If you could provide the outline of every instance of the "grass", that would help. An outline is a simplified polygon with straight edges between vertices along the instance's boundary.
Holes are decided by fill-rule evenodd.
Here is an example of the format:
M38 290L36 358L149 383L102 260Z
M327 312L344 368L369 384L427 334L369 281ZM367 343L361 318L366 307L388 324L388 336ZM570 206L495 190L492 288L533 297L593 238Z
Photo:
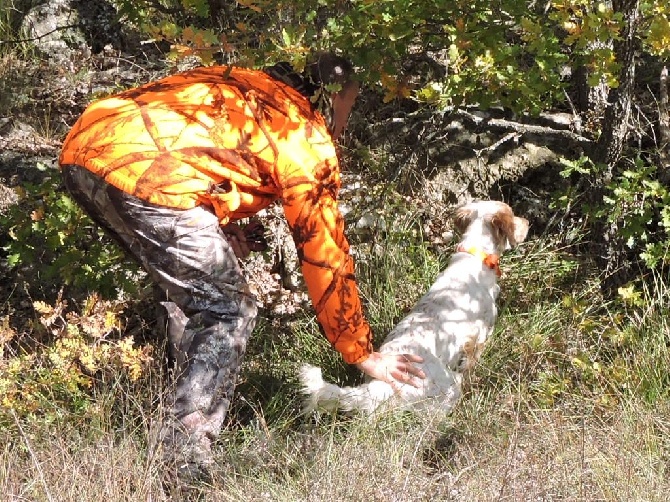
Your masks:
M350 383L360 379L327 347L309 311L278 324L262 318L249 349L234 405L217 447L217 470L207 501L303 501L548 500L659 501L668 499L670 441L670 400L668 396L668 301L664 292L643 292L643 309L600 302L588 264L580 263L566 250L540 237L504 259L500 321L490 344L468 383L465 397L449 417L418 417L407 414L388 415L377 420L329 415L303 416L294 374L304 360L323 365L331 379ZM137 384L120 377L105 385L85 412L60 411L46 419L17 415L0 434L0 491L11 500L163 500L154 463L146 457L147 438L164 381L158 364ZM434 279L445 259L428 252L417 239L384 234L384 253L366 255L359 260L361 286L376 333L388 330Z

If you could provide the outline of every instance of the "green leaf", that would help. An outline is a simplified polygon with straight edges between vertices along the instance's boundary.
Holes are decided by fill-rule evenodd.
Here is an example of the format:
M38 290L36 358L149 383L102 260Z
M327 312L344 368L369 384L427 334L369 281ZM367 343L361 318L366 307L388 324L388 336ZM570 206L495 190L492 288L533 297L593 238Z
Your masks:
M7 263L10 268L16 267L16 266L22 262L21 259L21 255L18 253L14 253L7 256Z
M181 0L184 7L187 11L195 12L198 16L202 18L206 18L209 14L209 6L206 0Z

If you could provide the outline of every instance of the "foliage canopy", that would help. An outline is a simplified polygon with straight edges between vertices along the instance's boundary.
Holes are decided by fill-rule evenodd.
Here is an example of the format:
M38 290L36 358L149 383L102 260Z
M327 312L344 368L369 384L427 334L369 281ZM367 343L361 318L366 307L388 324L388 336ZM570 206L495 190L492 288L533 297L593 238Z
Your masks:
M516 111L538 112L564 100L565 75L572 69L583 66L589 68L589 82L594 86L604 80L611 86L617 86L618 65L609 41L617 39L625 21L615 2L595 2L591 0L558 0L547 3L536 2L463 0L445 2L433 0L356 0L329 2L322 0L281 1L245 0L233 4L212 0L167 0L161 3L150 0L118 0L121 12L150 36L170 43L175 57L194 55L207 65L217 59L255 66L278 60L288 60L300 67L309 53L315 50L339 50L351 58L360 70L363 81L383 87L387 101L399 97L412 97L418 101L443 107L477 103L481 106L500 105ZM641 20L636 35L644 52L665 57L670 55L670 8L664 0L640 1Z

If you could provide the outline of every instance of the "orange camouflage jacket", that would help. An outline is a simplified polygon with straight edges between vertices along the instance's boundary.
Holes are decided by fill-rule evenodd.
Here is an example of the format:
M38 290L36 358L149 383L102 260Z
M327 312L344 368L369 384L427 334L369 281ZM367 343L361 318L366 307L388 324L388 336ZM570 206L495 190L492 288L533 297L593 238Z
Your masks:
M313 110L309 100L292 88L259 71L220 66L197 69L168 77L90 104L65 139L59 165L78 165L98 174L111 184L148 202L169 207L188 209L200 205L210 206L223 224L255 214L275 200L280 199L295 240L306 284L320 324L330 342L349 363L362 362L371 352L371 330L363 315L354 274L354 267L336 199L340 184L339 166L334 145L322 115Z

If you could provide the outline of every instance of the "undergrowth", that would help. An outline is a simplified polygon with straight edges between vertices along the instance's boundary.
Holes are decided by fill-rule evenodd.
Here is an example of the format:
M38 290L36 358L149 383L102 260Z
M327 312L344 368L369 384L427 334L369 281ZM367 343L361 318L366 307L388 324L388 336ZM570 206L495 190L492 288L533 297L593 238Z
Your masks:
M310 309L280 319L264 311L251 340L228 423L218 442L218 465L212 493L215 500L520 500L526 498L521 487L534 496L611 500L626 492L631 500L662 500L669 449L667 411L670 407L667 370L670 363L667 290L661 279L636 295L606 302L599 295L597 271L569 246L552 242L552 237L538 236L503 257L499 324L468 384L462 401L450 417L418 417L406 414L386 416L376 421L337 415L302 415L296 371L304 361L323 366L327 378L340 383L359 383L361 375L344 365L321 335ZM31 384L4 397L22 405L2 408L6 448L0 452L0 488L3 492L43 499L72 482L83 482L80 457L107 465L123 453L127 458L120 464L132 481L117 482L115 473L103 483L90 480L78 494L105 492L111 500L141 499L158 492L152 460L145 457L147 437L163 389L162 357L153 357L139 344L124 345L124 338L107 334L110 329L123 331L122 317L130 306L98 303L53 324L48 319L59 305L36 304L33 339L43 340L41 364L22 363L19 379L16 361L24 361L28 353L5 350L0 367L0 382L30 382L58 368L52 353L67 346L72 387ZM378 340L405 314L445 265L449 254L436 252L424 241L415 212L385 212L373 239L354 243L358 276L367 313ZM37 477L37 465L45 482L29 485L8 475L10 463ZM65 476L53 463L54 450L69 470ZM11 332L10 312L3 312L4 336ZM62 500L75 500L75 493L64 489ZM71 441L60 433L79 430ZM45 329L56 345L46 344Z

